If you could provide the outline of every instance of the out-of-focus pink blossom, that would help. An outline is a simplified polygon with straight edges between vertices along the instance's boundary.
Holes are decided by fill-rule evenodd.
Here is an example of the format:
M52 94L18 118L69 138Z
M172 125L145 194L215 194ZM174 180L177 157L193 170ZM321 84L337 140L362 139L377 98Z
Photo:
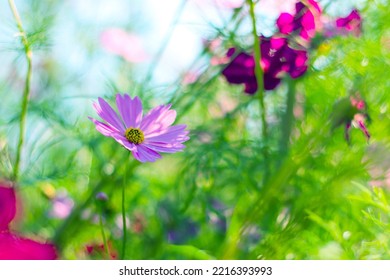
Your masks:
M144 61L148 59L148 55L145 51L142 41L138 36L127 32L121 29L117 28L112 28L106 30L102 33L100 38L102 46L109 52L118 55L122 57L127 61L133 63L139 63Z
M221 54L221 50L220 50L223 44L222 43L222 39L217 37L217 38L210 40L204 39L203 41L203 45L207 48L210 53L211 57L210 60L210 64L213 66L224 64L228 63L231 60L227 57L226 57L225 53Z
M185 73L182 80L182 83L185 85L194 84L192 83L196 82L199 77L199 73L194 71L190 71L186 73Z
M60 219L64 219L69 216L73 208L74 204L74 203L73 199L69 197L67 193L64 191L59 191L55 196L52 201L52 206L49 215L52 217Z
M14 218L16 213L16 197L14 188L9 187L2 183L0 186L0 260L35 260L56 259L57 257L55 249L53 245L41 243L30 239L24 238L10 231L9 224Z
M342 33L351 33L355 35L355 36L359 36L361 34L362 24L362 20L360 15L358 11L357 10L353 10L347 17L342 18L338 18L336 21L336 28Z
M359 12L357 10L353 10L348 16L339 18L335 21L332 19L322 15L322 20L324 28L323 32L324 36L329 38L336 36L345 36L351 34L355 36L360 36L362 31L362 19Z

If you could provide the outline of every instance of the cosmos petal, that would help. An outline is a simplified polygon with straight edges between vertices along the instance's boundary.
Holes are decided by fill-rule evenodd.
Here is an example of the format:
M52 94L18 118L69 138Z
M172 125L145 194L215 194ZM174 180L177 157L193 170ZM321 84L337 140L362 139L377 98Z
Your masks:
M141 145L137 145L137 146L136 150L132 151L133 156L137 159L142 162L153 162L162 157L161 156L161 155L155 151L147 147L145 147L142 143Z
M156 107L149 112L143 119L141 123L140 129L146 134L147 134L156 129L161 129L167 127L172 124L174 120L176 117L176 112L173 110L169 110L171 106L170 104L166 105L161 105ZM162 126L161 119L167 118L166 117L168 113L168 119L164 121L166 126ZM170 123L168 122L173 121Z
M118 132L116 128L109 125L105 124L90 117L88 117L95 125L96 128L99 132L105 136L110 136L114 133L116 133Z
M15 192L13 188L8 187L0 185L0 232L4 230L7 230L8 228L9 223L14 219L16 212L16 201Z
M156 142L151 142L149 143L143 143L143 147L144 146L157 152L172 153L178 152L183 150L185 147L186 146L181 144L175 145L163 143L163 145L160 144Z
M127 128L130 127L134 126L134 122L132 122L131 116L130 112L131 112L131 106L132 101L129 95L125 94L122 96L121 94L117 94L116 97L116 104L118 108L118 110Z
M94 103L94 106L96 111L100 117L112 126L116 128L117 130L121 132L125 130L124 126L122 122L119 118L117 114L109 104L103 99L99 97L98 99L99 103Z
M143 111L142 104L140 99L137 95L130 103L130 120L131 124L130 127L139 128L141 123Z
M30 239L22 238L13 234L9 233L0 233L0 260L52 260L57 258L56 250L53 245L49 244L40 243Z
M167 143L178 142L183 142L189 139L188 135L189 131L185 131L186 125L177 125L167 128L164 132L157 136L147 138L148 141L155 142L163 142Z
M162 114L163 111L167 110L167 106L165 105L160 105L156 107L149 111L143 119L141 123L140 129L143 131L153 122L155 118L161 114Z
M119 134L113 134L112 137L119 143L127 149L131 151L135 150L136 149L136 145L130 142L123 136Z

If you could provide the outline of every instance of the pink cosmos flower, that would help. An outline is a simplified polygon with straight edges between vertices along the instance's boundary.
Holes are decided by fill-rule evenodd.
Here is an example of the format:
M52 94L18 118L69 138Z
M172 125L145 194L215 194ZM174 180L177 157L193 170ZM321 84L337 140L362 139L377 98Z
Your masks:
M29 239L21 237L9 231L9 224L14 218L16 214L16 198L14 189L6 186L0 185L0 260L45 260L56 259L56 252L54 246L50 244L45 244Z
M170 109L171 105L161 105L154 108L147 114L143 117L143 110L141 101L139 97L132 98L126 94L116 94L116 104L120 115L102 98L98 98L98 102L93 104L97 113L106 123L101 122L92 118L88 118L96 124L96 129L105 136L114 138L119 143L127 149L131 151L134 158L141 162L153 162L157 159L161 158L160 152L171 153L182 151L185 146L182 143L189 140L188 133L186 129L186 125L179 125L171 126L176 117L176 111Z
M123 57L126 61L133 63L138 63L147 60L148 56L144 49L141 39L137 36L133 34L127 32L121 29L116 28L112 28L104 31L101 35L101 41L102 45L107 51Z

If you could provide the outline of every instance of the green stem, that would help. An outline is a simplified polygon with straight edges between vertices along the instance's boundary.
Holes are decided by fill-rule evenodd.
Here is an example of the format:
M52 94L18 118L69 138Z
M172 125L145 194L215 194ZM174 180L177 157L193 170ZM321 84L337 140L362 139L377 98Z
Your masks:
M125 196L126 180L127 176L126 172L127 170L127 166L126 164L124 176L122 187L122 228L123 226L122 246L121 259L124 260L126 255L126 251L127 233L126 217L125 202Z
M103 214L101 210L101 213L99 215L99 222L101 230L102 237L104 246L107 254L107 257L110 258L110 254L108 246L107 241L105 234L103 222Z
M292 127L294 121L294 117L293 110L295 102L295 95L296 91L295 82L291 79L289 79L287 84L288 86L287 96L286 103L286 110L282 118L281 125L281 136L279 144L280 157L279 158L279 164L288 153L290 136L291 135Z
M247 0L249 6L252 23L252 33L254 41L254 49L255 69L255 73L257 84L257 90L256 92L258 96L259 101L261 118L262 128L262 135L263 145L262 150L265 169L264 170L263 184L268 180L269 172L269 162L268 158L269 158L268 146L267 141L268 143L268 128L266 120L266 111L264 97L264 92L263 71L260 65L261 58L260 45L260 40L257 32L256 23L256 18L254 10L254 5L255 5L253 0Z
M25 128L27 113L28 104L30 93L30 88L32 73L32 52L25 32L22 25L22 22L15 4L13 0L9 0L9 5L15 19L21 38L24 49L25 54L27 61L27 71L22 101L21 108L22 106L20 120L19 139L17 147L16 158L14 166L12 179L15 181L18 179L23 145L24 142Z

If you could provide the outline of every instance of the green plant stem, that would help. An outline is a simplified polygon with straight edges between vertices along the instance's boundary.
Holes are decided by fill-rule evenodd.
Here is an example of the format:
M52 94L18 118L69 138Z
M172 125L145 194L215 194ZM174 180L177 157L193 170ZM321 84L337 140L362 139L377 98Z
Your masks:
M110 254L107 241L105 234L103 222L103 213L101 213L99 215L99 222L101 230L101 231L103 242L107 255L108 258L112 258L110 256ZM102 210L100 211L102 212Z
M292 130L292 126L294 122L294 118L293 109L294 109L296 89L294 80L288 78L288 84L287 82L288 88L286 102L286 110L282 118L281 125L281 136L279 144L279 164L288 153L291 132Z
M30 93L30 87L32 75L32 52L25 32L22 25L22 22L15 4L13 0L9 0L9 5L15 19L18 29L20 33L22 43L24 47L24 50L27 62L27 71L22 101L21 108L20 124L19 135L19 140L17 145L16 158L13 171L12 179L15 181L18 181L21 158L22 151L24 140L26 120L27 114L28 104Z
M263 185L268 180L270 169L269 171L269 166L268 135L268 128L266 120L266 111L264 97L264 92L263 71L260 65L261 58L260 45L260 40L257 32L256 23L256 18L254 10L254 0L247 0L249 7L252 24L252 33L254 41L254 49L255 69L255 73L257 84L257 93L259 101L261 118L262 130L262 140L263 142L262 151L264 163L264 170Z
M125 167L125 171L123 176L122 193L122 225L123 229L122 244L121 259L124 260L126 255L126 251L127 235L126 215L125 199L125 195L127 172L127 164Z

